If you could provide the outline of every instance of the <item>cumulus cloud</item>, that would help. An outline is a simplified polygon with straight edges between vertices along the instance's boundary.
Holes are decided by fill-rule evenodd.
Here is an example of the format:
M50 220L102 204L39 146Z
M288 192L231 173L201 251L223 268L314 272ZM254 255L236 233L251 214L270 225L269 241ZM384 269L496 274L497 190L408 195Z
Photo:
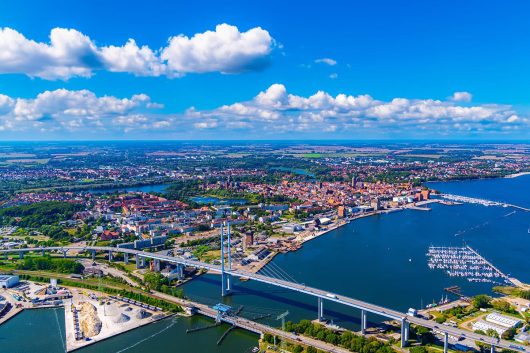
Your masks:
M154 50L145 45L139 46L133 38L122 45L97 46L93 40L86 35L74 29L57 28L51 29L49 43L37 42L10 28L0 28L0 73L19 73L46 79L68 79L72 77L90 77L96 70L106 70L114 72L125 72L140 76L155 76L166 75L170 77L179 77L189 73L204 73L208 72L237 73L262 69L267 65L274 41L269 32L259 27L252 28L242 33L237 27L226 24L220 24L212 31L196 34L191 38L181 34L170 38L166 47Z
M232 136L283 138L287 137L322 136L346 138L387 137L453 137L490 136L519 133L524 136L530 129L530 118L517 113L511 106L498 104L464 105L451 100L395 98L388 100L378 100L368 95L350 95L342 93L334 96L324 91L305 96L290 93L284 85L276 83L256 95L253 99L226 105L210 110L200 110L192 107L183 112L161 113L162 105L144 94L137 94L129 97L99 96L88 90L75 91L63 89L43 92L32 98L18 98L0 94L0 132L15 134L20 137L34 138L42 133L54 132L60 136L119 136L123 134L135 133L144 138L156 134L198 138L206 136L221 138Z
M173 72L180 73L199 72L197 73L218 71L224 73L236 73L263 68L267 64L268 56L271 50L272 38L267 31L259 27L253 28L241 34L237 27L224 24L216 26L216 30L197 34L191 38L181 35L170 38L168 46L162 51L161 58L166 61L168 68Z
M454 101L455 102L470 102L472 99L472 94L468 92L463 91L461 92L456 92L451 96L450 100Z
M211 125L216 122L216 127L221 129L238 124L252 131L264 131L272 133L307 132L317 133L321 132L340 133L344 136L349 133L357 135L364 132L399 134L413 134L421 132L430 136L449 136L463 132L485 133L490 132L496 133L505 130L522 130L530 128L530 119L518 115L511 106L495 104L468 106L459 105L455 99L468 101L472 96L460 92L447 100L395 98L389 101L377 100L368 95L360 95L356 96L341 94L334 96L322 91L306 97L289 93L283 84L273 84L267 89L261 92L252 100L222 106L213 110L205 111L189 110L185 116L200 123L206 121Z
M320 63L325 64L331 66L335 66L337 63L337 61L333 59L329 58L320 58L315 60L315 63Z
M62 130L69 131L79 131L94 132L90 129L105 130L139 128L156 128L155 123L159 123L156 118L149 117L145 114L154 111L150 97L144 94L138 94L128 98L119 98L111 96L96 96L93 92L86 90L73 91L64 89L59 89L52 91L46 91L31 99L21 98L13 98L0 94L0 130L4 131L37 132Z

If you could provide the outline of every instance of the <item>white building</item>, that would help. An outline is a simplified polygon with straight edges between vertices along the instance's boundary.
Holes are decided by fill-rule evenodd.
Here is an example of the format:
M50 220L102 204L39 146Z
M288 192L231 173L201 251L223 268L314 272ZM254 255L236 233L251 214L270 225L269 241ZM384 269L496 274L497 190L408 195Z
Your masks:
M508 328L488 322L483 320L480 320L473 323L472 327L474 331L481 331L486 332L490 329L491 329L497 332L499 336L503 336L502 335Z
M0 275L0 288L10 288L18 284L19 282L19 276L17 275Z
M292 223L287 223L282 226L282 230L287 233L293 233L298 232L303 230L303 228L300 224Z
M513 328L517 327L522 323L519 319L497 313L493 312L495 313L491 313L486 316L486 321L506 328Z

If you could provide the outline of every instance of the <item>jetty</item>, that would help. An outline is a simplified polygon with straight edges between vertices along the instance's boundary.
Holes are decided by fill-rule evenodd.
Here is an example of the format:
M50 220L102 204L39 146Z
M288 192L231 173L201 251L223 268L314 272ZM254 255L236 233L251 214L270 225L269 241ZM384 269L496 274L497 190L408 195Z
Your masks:
M484 258L474 249L467 245L462 247L439 247L433 246L429 247L427 254L429 268L443 270L451 277L464 277L470 282L476 282L499 283L498 280L502 280L508 284L515 284L512 280L498 268ZM458 288L451 288L455 290Z
M445 199L454 201L459 202L477 204L488 206L510 207L527 212L530 212L530 208L525 207L508 203L489 200L464 196L449 194L441 194L440 196Z

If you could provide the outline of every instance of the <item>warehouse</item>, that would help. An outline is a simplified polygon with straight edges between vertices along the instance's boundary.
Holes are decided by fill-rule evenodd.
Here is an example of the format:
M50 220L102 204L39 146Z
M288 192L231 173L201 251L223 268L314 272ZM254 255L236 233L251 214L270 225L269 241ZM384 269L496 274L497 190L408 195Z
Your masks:
M15 275L0 275L0 288L10 288L18 284L19 282L19 276Z

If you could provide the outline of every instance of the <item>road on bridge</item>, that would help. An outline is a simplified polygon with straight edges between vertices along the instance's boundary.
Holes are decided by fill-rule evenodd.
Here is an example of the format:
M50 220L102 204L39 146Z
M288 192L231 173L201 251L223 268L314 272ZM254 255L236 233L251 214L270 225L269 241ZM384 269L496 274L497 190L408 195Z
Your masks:
M525 348L506 340L494 340L490 337L472 332L453 327L443 325L439 326L436 322L416 317L409 316L404 313L378 305L337 294L301 284L291 282L241 270L224 270L225 273L235 277L246 278L295 291L315 297L338 303L343 305L372 313L387 318L419 325L430 329L434 331L442 332L454 337L462 337L486 343L497 347L524 352L526 352ZM223 272L221 266L201 262L182 258L137 250L112 247L84 246L70 246L66 247L31 248L0 250L0 254L5 253L36 251L56 251L65 253L70 250L113 252L117 252L124 253L146 258L203 269L219 273Z

